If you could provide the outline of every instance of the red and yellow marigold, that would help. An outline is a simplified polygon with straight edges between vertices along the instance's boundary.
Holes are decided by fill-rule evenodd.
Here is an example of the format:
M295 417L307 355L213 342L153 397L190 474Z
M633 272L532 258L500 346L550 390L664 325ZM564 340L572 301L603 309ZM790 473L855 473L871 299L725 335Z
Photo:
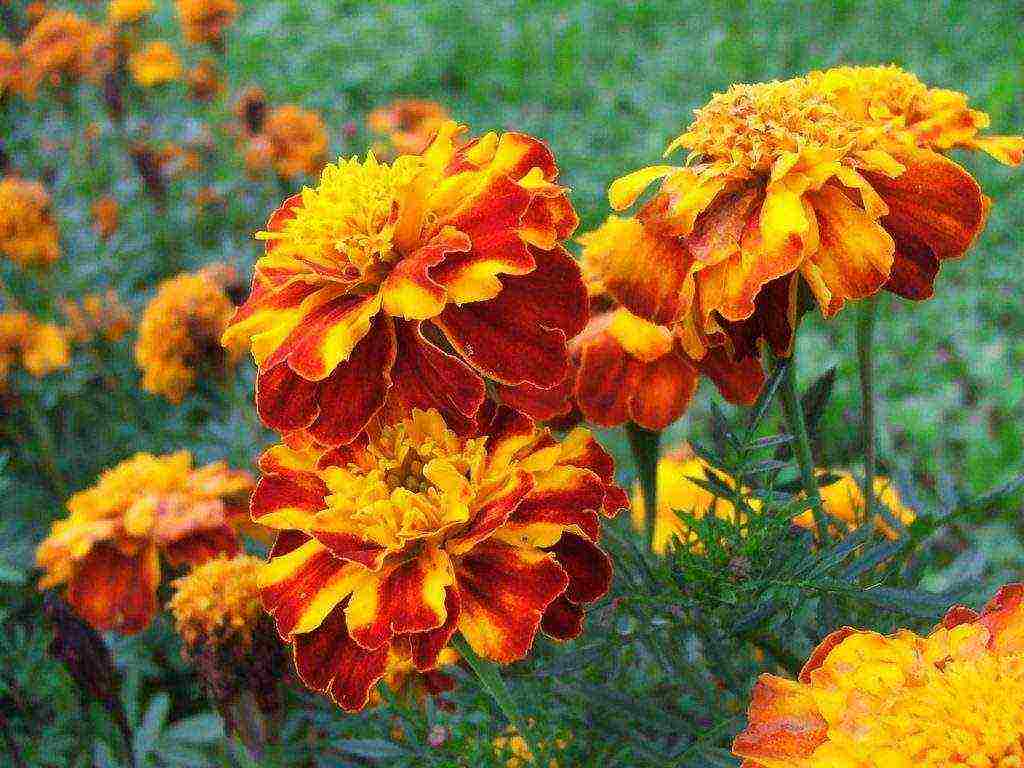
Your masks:
M503 664L526 656L538 630L563 641L581 633L585 606L607 592L611 576L611 560L597 547L601 513L612 514L625 505L623 493L612 485L613 462L587 431L578 428L560 443L526 416L503 407L489 410L487 424L472 437L459 437L436 411L411 410L411 415L391 426L372 425L362 438L341 448L325 449L296 439L268 450L260 459L261 477L250 508L254 521L281 531L260 577L264 608L274 616L280 636L293 644L297 673L309 688L325 693L347 710L361 710L378 680L392 672L395 659L410 659L417 672L432 671L453 634L458 631L479 655Z
M148 43L140 50L132 53L129 57L128 64L129 71L134 81L143 87L153 87L182 79L183 69L179 56L168 42L161 40L156 40Z
M98 629L132 634L145 628L157 611L157 589L160 582L161 556L171 568L198 565L221 553L234 554L239 550L239 538L232 524L243 516L252 481L250 474L230 469L221 461L194 470L188 451L161 456L140 453L103 473L95 485L72 496L67 503L69 517L54 523L49 536L37 547L36 562L45 572L39 583L41 589L64 585L67 600L82 617Z
M963 255L983 229L990 202L964 168L929 148L902 141L895 125L858 120L812 77L732 87L698 110L689 128L669 145L667 154L681 148L690 151L686 166L650 166L615 181L608 193L615 210L629 208L652 182L661 181L658 191L636 214L648 237L657 242L642 253L614 252L598 266L598 275L609 292L630 310L655 322L674 325L685 349L696 350L727 341L737 359L753 354L758 339L766 339L777 354L788 355L794 334L798 278L808 285L826 318L835 315L847 301L865 298L884 288L909 298L929 298L940 261Z
M9 176L0 180L0 253L21 266L46 266L57 260L60 255L58 227L53 217L51 198L41 183L14 176Z
M236 0L175 0L175 5L183 32L188 41L195 44L208 43L218 46L222 44L224 32L234 21L238 14L238 5Z
M449 426L463 434L473 430L475 416L485 397L484 376L511 391L529 387L541 393L562 383L570 372L567 340L584 328L588 301L579 269L562 244L578 225L565 189L555 183L559 171L545 144L521 133L488 134L457 149L454 140L464 129L448 122L423 155L402 155L392 165L379 163L371 153L363 163L354 158L326 166L318 185L286 200L258 236L267 243L265 255L257 262L250 298L239 310L224 338L228 344L248 339L258 368L257 407L265 423L283 434L305 428L321 443L337 445L352 441L376 413L400 420L414 407L439 409Z
M451 119L447 110L436 102L423 99L403 98L372 110L367 117L366 123L369 130L386 138L388 142L386 149L385 156L422 153L440 128Z
M248 143L245 150L245 164L251 175L257 176L268 168L272 168L279 177L290 179L318 173L324 167L328 145L328 136L323 121L317 113L294 105L284 105L270 110L260 124L260 132L248 137Z
M844 524L851 530L865 522L866 507L861 483L848 471L818 469L817 475L835 475L834 479L826 485L818 486L824 510L828 515ZM885 508L895 521L904 526L910 525L916 518L915 512L904 504L894 483L888 477L876 477L874 481L875 497ZM900 535L881 513L876 515L873 525L887 538L896 539ZM792 519L794 524L811 531L815 530L813 513L808 510Z
M887 637L870 631L843 628L829 635L813 653L796 681L763 674L754 688L746 730L734 740L733 751L746 768L942 768L959 765L977 768L1008 768L1024 763L1024 584L1011 584L1002 588L980 614L962 606L953 607L933 633L923 637L905 629Z

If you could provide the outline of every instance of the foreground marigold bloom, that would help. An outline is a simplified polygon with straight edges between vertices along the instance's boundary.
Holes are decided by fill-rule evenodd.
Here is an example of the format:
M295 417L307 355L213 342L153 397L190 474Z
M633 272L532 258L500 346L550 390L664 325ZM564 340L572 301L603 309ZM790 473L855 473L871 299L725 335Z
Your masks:
M818 469L817 476L832 475L838 476L832 483L818 487L825 513L853 529L865 522L866 505L861 484L850 472ZM915 512L903 504L896 487L888 477L876 477L874 481L875 497L888 511L896 521L905 526L910 525L916 518ZM889 539L897 539L900 533L879 513L872 524ZM815 530L813 513L808 510L792 519L794 524L811 531Z
M129 24L139 21L154 11L154 0L109 0L107 8L108 21L114 26Z
M83 618L98 629L132 634L145 628L156 613L161 555L171 567L198 565L221 553L235 554L240 544L231 522L241 516L253 480L247 473L231 470L222 461L194 470L188 451L162 456L140 453L102 474L96 485L72 496L66 503L70 516L53 524L49 537L37 547L36 562L45 572L39 583L41 590L66 584L66 599Z
M110 237L118 230L120 207L116 198L110 195L104 195L94 201L90 207L90 212L93 219L93 226L97 234L105 240Z
M111 67L113 40L110 32L70 11L48 10L31 29L19 48L26 65L26 73L34 85L44 80L55 86L85 78L97 79Z
M190 96L194 100L201 103L208 103L218 96L225 88L217 65L211 59L204 59L188 71L186 78Z
M184 273L162 283L145 309L139 325L139 332L135 350L136 360L143 372L143 388L148 392L162 395L177 404L192 387L198 375L205 374L223 378L244 355L244 346L238 343L222 347L219 341L235 308L223 287L208 275L201 273Z
M41 183L14 176L9 176L0 180L0 253L23 267L32 266L46 266L57 260L60 255L58 227L53 217L51 198Z
M114 290L110 289L105 293L95 293L84 296L80 301L68 300L62 302L61 307L66 319L66 332L71 340L78 343L88 343L99 337L110 342L117 342L124 338L133 326L133 319L130 309L124 305Z
M270 110L262 124L260 133L250 137L244 160L251 175L258 175L270 166L282 178L289 179L318 173L325 164L328 141L326 129L321 118L317 113L292 105L284 105Z
M587 318L587 297L578 266L561 244L574 230L578 220L564 189L555 183L559 171L545 144L524 134L488 134L457 149L453 140L463 129L449 122L423 156L403 155L390 165L379 163L371 152L363 163L354 158L326 166L318 185L288 199L270 218L266 231L256 235L267 242L266 254L257 262L251 295L234 318L224 341L249 340L258 368L257 407L265 424L283 433L306 428L323 444L339 445L352 440L378 411L400 420L414 407L439 409L450 427L464 433L473 431L473 419L485 397L484 375L511 391L529 387L542 392L564 382L570 370L566 340L582 330Z
M753 690L747 729L734 740L733 753L744 760L743 768L895 768L965 766L1008 768L1024 761L1024 584L1012 584L1001 588L980 615L962 606L953 607L933 633L923 638L905 629L889 636L845 627L829 635L813 653L796 681L763 674Z
M6 380L12 367L18 362L32 376L40 378L70 365L70 346L66 334L58 325L38 320L28 313L20 310L0 313L0 388L6 385Z
M260 458L261 478L252 501L252 519L281 532L260 577L264 608L273 615L282 638L293 643L297 672L308 687L328 695L346 710L361 710L376 682L393 671L394 658L411 659L417 672L436 670L440 653L457 630L480 656L505 664L526 656L539 629L559 640L573 639L583 631L584 607L606 593L611 579L611 561L597 546L601 513L612 514L625 505L624 494L612 485L613 462L587 431L578 428L559 443L527 417L503 407L491 411L487 425L474 437L462 438L448 428L438 411L411 410L412 415L391 427L371 426L367 437L344 447L327 451L296 441L270 449Z
M451 119L447 110L435 101L408 98L396 100L385 106L372 110L367 117L367 127L372 132L386 137L389 144L387 155L420 154L425 150L439 129Z
M616 181L608 191L613 209L629 208L652 182L661 180L660 190L636 214L653 244L640 255L620 248L600 264L598 276L612 295L633 312L658 323L674 324L688 351L715 345L724 334L738 359L754 354L756 342L764 337L779 355L789 355L795 327L797 278L801 278L813 292L824 316L833 317L847 301L865 298L885 288L907 298L929 298L940 261L963 255L983 229L989 204L974 179L960 166L932 150L896 140L889 127L863 123L842 111L830 94L807 78L734 86L699 109L689 128L669 145L667 152L682 148L690 151L687 167L663 165L642 169Z
M236 0L175 0L175 5L183 32L188 41L195 44L208 43L217 46L221 45L224 32L234 21L238 13L238 5Z
M128 67L134 81L144 87L153 87L181 79L183 72L181 60L168 42L160 40L148 42L141 50L131 53L128 62Z

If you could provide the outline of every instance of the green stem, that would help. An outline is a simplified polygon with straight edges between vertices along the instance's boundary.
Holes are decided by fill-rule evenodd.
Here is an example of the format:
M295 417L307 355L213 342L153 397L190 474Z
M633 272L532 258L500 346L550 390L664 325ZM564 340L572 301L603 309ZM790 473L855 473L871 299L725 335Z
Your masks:
M653 546L653 536L657 510L657 468L661 433L647 430L629 421L626 427L627 434L637 468L646 513L644 517L645 523L645 539L648 549Z
M508 720L527 744L536 764L541 764L542 753L532 733L527 727L514 700L508 690L496 664L479 657L461 634L455 634L452 639L452 644L473 671L484 690L488 693Z
M810 442L796 380L796 362L795 353L787 360L781 360L777 363L786 366L780 393L785 414L794 440L793 447L799 466L802 483L810 502L817 529L820 544L823 545L829 540L828 525L814 473L814 464Z
M864 456L864 478L865 520L872 520L874 516L875 498L874 487L877 443L873 367L873 338L877 315L877 299L873 296L863 301L860 306L856 329L857 349L860 377L860 386L862 402L862 433Z
M22 402L28 420L37 441L44 470L50 480L52 488L62 501L68 498L68 486L57 464L56 459L55 441L51 430L45 418L38 408L36 404L26 397Z

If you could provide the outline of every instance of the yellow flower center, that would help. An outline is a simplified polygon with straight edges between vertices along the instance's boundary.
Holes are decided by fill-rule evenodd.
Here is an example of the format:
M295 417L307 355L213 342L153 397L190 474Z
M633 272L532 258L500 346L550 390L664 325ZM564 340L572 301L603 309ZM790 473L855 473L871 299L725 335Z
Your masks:
M168 605L174 617L178 632L189 645L202 641L223 641L232 635L246 645L251 639L252 629L261 614L257 574L262 561L249 555L242 555L232 558L222 556L212 560L173 582L175 593Z
M864 120L884 120L912 115L920 106L922 100L927 97L929 88L914 75L894 65L862 67L839 67L820 72L811 73L807 79L832 97L846 114Z

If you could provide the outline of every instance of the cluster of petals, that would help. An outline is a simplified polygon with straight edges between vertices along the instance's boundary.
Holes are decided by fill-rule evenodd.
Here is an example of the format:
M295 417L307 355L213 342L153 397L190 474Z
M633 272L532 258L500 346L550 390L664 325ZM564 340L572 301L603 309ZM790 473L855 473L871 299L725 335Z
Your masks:
M12 368L18 363L31 375L38 378L68 366L70 362L70 347L67 333L57 324L39 320L21 309L0 313L0 389L4 388Z
M364 708L376 683L403 662L423 674L437 669L441 652L458 631L478 655L505 664L525 657L539 629L559 641L574 638L582 631L585 607L608 591L612 563L598 546L601 515L613 514L626 505L623 493L612 484L613 462L586 429L576 429L560 442L526 416L502 406L488 407L485 421L471 437L452 432L436 410L411 409L411 415L390 427L376 424L350 445L329 449L295 435L260 457L262 476L252 497L252 520L280 532L260 577L263 606L273 616L282 639L293 644L297 673L309 688L327 694L347 711Z
M43 589L64 585L68 602L82 618L99 630L115 630L129 635L147 627L157 610L157 591L161 577L161 556L171 568L199 565L222 553L235 555L241 547L235 526L247 520L245 504L252 487L252 476L217 462L196 469L187 450L163 456L140 453L103 473L95 485L72 496L67 503L69 516L53 524L49 535L36 550L37 565L45 572L38 585Z
M191 44L207 43L217 46L222 44L224 33L233 23L239 12L237 0L175 0L175 6L181 27L185 37Z
M754 689L746 729L734 740L733 753L744 760L743 768L943 768L968 765L977 768L1007 768L1024 763L1024 584L1010 584L1001 589L980 614L962 606L952 607L936 630L923 637L905 629L888 636L846 627L831 634L814 650L796 681L767 674L761 676Z

